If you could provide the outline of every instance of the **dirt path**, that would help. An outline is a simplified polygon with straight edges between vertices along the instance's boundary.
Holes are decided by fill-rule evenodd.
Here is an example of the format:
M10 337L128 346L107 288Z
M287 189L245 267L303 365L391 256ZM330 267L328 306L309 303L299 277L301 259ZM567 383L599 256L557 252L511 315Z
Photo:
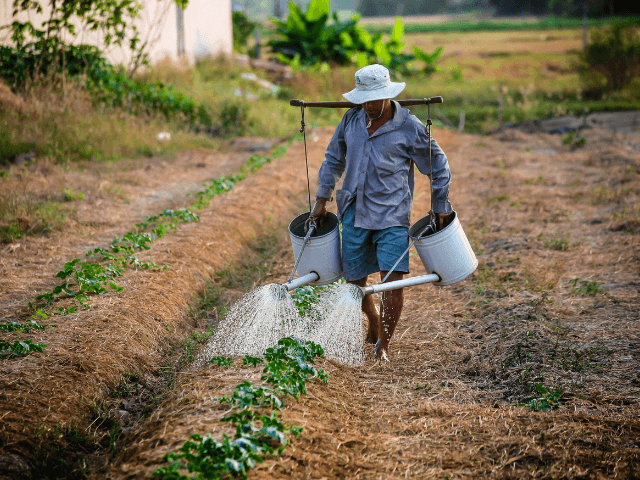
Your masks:
M391 346L389 365L369 361L361 368L349 368L326 361L318 362L330 375L329 385L308 384L309 394L298 403L290 400L283 419L306 427L281 456L255 468L251 478L628 478L640 475L640 292L640 138L586 130L587 144L572 150L558 136L512 132L485 138L440 131L435 135L449 157L454 178L450 197L481 263L477 272L462 283L441 289L430 286L407 288L404 314ZM32 435L20 420L47 412L42 421L49 425L79 423L84 429L91 421L90 402L109 394L126 372L152 372L162 364L161 345L192 330L185 312L212 273L243 254L242 246L267 230L277 232L282 251L268 260L274 265L270 281L284 281L292 265L284 225L306 202L301 144L295 144L286 156L259 171L227 194L215 199L198 224L189 224L154 244L151 259L172 266L164 273L135 272L125 276L127 291L98 298L92 311L63 319L45 338L51 347L45 353L2 364L2 404L11 407L2 415L3 458L29 458L24 448L35 446ZM107 475L111 478L144 478L163 464L162 455L177 449L193 433L221 435L229 426L219 422L221 405L211 401L243 380L258 377L259 371L208 367L183 372L152 416L130 427ZM418 180L414 210L416 220L428 210L427 181ZM331 131L322 131L310 150L311 169L317 169ZM534 397L544 397L552 410L539 412L515 404L527 404ZM410 257L413 275L424 271L417 256Z
M562 145L559 137L508 132L491 139L440 131L437 138L449 156L454 177L451 197L481 263L473 278L442 290L431 286L407 288L404 314L392 344L389 365L368 361L363 368L351 368L325 361L319 363L331 375L329 385L310 384L309 393L298 403L291 401L283 414L285 421L306 426L302 435L277 459L265 462L251 473L252 478L633 478L640 473L640 313L640 252L638 215L639 137L612 136L607 132L589 131L587 148L572 150ZM161 466L161 455L177 449L192 432L222 434L229 426L215 421L224 412L211 399L228 392L243 379L256 379L258 372L207 367L186 373L157 412L131 435L129 445L116 459L110 474L115 478L137 478ZM417 219L426 213L428 200L424 181L419 181L414 210ZM544 396L535 385L547 388L548 412L516 405ZM291 266L290 258L284 265L277 263L270 281L283 282ZM414 275L423 271L416 255L410 259ZM593 296L586 293L590 281L602 289ZM562 392L556 400L548 392Z

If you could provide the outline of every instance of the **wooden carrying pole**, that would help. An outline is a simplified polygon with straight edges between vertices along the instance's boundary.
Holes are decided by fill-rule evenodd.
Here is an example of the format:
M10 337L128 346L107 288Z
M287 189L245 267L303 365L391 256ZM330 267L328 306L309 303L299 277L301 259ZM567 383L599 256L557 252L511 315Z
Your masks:
M353 108L361 105L345 101L338 101L332 102L328 101L318 102L307 102L297 99L290 100L290 106L303 107L313 107L336 108ZM439 96L428 98L418 99L396 100L402 107L418 105L428 105L432 104L443 103L443 98Z

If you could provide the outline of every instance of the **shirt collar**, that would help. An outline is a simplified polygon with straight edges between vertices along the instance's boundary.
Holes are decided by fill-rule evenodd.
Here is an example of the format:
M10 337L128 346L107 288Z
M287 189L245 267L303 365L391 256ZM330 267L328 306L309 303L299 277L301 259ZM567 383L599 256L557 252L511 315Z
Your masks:
M375 137L384 133L398 129L404 122L408 111L402 107L401 107L399 103L394 100L390 100L395 106L394 115L391 120L390 120L380 127L370 138ZM363 107L361 113L362 118L366 126L366 113Z

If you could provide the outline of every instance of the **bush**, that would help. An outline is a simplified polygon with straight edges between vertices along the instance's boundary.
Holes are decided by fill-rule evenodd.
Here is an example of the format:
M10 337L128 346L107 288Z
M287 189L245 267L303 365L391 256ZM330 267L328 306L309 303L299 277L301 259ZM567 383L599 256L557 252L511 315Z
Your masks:
M254 32L256 27L256 23L250 21L248 17L243 12L237 11L232 12L233 34L233 42L234 50L244 52L249 38Z
M608 90L621 90L630 83L632 79L640 73L640 37L636 31L634 25L628 21L620 20L604 28L593 31L585 52L582 57L583 66L582 71L583 79L589 81L589 74L594 72L605 77Z
M79 78L85 77L84 83L93 100L111 107L123 108L133 114L161 114L168 120L178 119L192 126L211 127L211 119L203 105L199 105L191 98L174 91L172 87L161 82L147 83L130 79L123 70L110 64L96 47L85 45L76 46L59 43L45 42L35 42L18 48L0 46L0 77L7 81L14 91L18 90L41 78L53 79L66 77Z
M222 107L219 114L219 133L223 136L227 137L234 136L240 136L246 133L252 125L248 112L249 108L245 103L228 101L223 103Z

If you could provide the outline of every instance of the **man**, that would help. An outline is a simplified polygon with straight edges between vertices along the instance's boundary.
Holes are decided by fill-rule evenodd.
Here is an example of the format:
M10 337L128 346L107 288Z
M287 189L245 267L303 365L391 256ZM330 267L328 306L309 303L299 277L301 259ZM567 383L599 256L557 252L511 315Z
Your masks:
M420 172L431 177L433 188L433 208L439 230L447 225L454 217L448 197L451 176L446 156L434 140L429 138L421 121L407 110L391 100L405 88L406 84L391 82L388 71L384 66L375 64L357 70L355 77L355 89L343 95L349 101L363 106L350 109L344 116L336 130L325 153L325 159L319 171L319 185L311 216L321 221L338 179L344 174L343 187L336 192L338 214L342 222L342 256L344 277L347 282L365 287L369 275L378 272L384 277L407 248L414 183L413 163L417 166ZM403 303L403 290L398 289L383 293L379 316L371 296L364 297L362 308L369 322L366 342L375 344L374 358L388 361L387 353L390 340L401 314ZM387 279L393 281L401 279L409 271L407 254ZM432 150L431 171L429 159L429 142Z

